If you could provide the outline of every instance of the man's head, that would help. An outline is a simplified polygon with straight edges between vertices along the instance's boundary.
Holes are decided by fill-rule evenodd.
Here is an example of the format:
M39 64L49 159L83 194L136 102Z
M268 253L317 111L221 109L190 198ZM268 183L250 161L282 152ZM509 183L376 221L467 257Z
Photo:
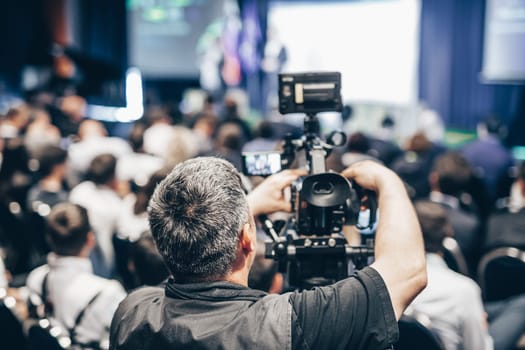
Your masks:
M150 201L148 211L151 230L159 251L175 279L180 282L220 280L238 267L238 259L249 255L253 261L254 249L255 237L246 237L248 228L253 226L253 220L250 216L246 197L239 173L229 162L217 158L203 157L188 160L176 166L172 171L157 187ZM252 263L248 260L248 266ZM247 241L252 238L253 242Z
M86 252L94 242L94 238L88 220L88 215L86 209L78 205L70 203L60 203L53 207L47 219L47 230L48 240L52 249L56 254L64 256L79 256Z
M472 170L467 160L457 152L448 152L438 157L434 162L430 177L430 183L432 190L456 197L466 190L471 180L472 174Z
M98 185L106 185L111 184L111 182L115 180L116 172L116 163L117 161L115 155L109 154L102 154L95 157L91 162L88 168L87 173L87 178L91 181Z
M451 235L451 227L448 220L447 212L440 204L425 200L416 202L415 205L416 212L421 226L426 251L432 253L440 253L443 249L443 241L446 237Z
M57 166L64 166L67 158L67 151L66 151L59 147L54 145L45 145L38 153L37 157L39 165L38 170L42 177L46 177L55 171Z

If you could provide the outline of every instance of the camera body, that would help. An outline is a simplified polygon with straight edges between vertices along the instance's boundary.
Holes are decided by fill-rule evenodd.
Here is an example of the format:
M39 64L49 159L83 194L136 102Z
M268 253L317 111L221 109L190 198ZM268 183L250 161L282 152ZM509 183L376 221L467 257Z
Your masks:
M266 243L266 257L277 260L280 271L287 274L289 285L300 288L308 288L313 286L329 284L348 276L350 265L360 268L368 264L368 259L373 253L373 246L350 247L343 235L343 226L357 224L360 211L363 206L368 206L370 210L369 228L373 225L375 218L375 204L373 194L361 190L340 174L326 171L325 160L334 147L343 145L347 141L343 132L333 132L325 142L319 135L320 127L316 114L320 112L341 111L342 107L340 90L341 86L341 75L336 72L314 72L316 73L279 74L279 110L282 114L297 113L305 113L303 136L298 139L292 139L290 135L285 138L280 156L281 169L289 168L298 153L304 151L308 165L309 175L298 179L291 185L291 205L293 214L278 233L272 222L266 218L262 218L263 227L272 240ZM263 153L257 155L251 154L243 154L244 170L253 169L246 174L269 176L272 172L260 171L272 168L270 157L276 162L276 158Z

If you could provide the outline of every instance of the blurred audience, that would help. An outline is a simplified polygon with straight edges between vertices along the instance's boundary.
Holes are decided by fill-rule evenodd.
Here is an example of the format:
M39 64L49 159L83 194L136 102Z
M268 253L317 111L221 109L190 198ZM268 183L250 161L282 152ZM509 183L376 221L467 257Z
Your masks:
M462 150L463 155L473 167L476 172L484 182L491 202L508 194L509 189L505 184L509 183L504 180L510 176L510 169L514 164L512 156L509 150L503 145L501 140L505 137L507 132L506 127L497 117L491 116L478 124L477 131L478 139L466 145Z
M38 173L41 178L38 183L32 186L28 192L27 205L29 211L39 212L39 208L42 204L47 205L46 211L58 203L67 201L68 196L68 192L64 186L64 182L66 177L66 168L67 152L58 146L48 145L40 149L36 154L38 165Z
M134 185L141 186L145 185L151 175L156 171L160 169L164 166L164 160L157 156L145 153L144 148L144 133L147 127L142 123L137 122L133 126L128 137L128 140L133 152L124 154L118 159L116 171L118 180L132 182Z
M166 155L167 150L166 146L172 137L172 119L165 109L159 106L154 106L147 109L145 116L148 126L143 135L143 147L145 152L164 159Z
M430 328L436 332L447 350L482 350L486 349L505 350L513 350L525 329L525 295L499 302L494 302L483 305L480 288L474 280L453 271L448 267L443 259L443 241L445 237L454 234L448 219L448 214L444 208L438 204L428 201L420 201L414 204L422 230L427 256L427 270L428 280L427 287L415 298L410 307L412 312L426 315L431 321Z
M111 154L102 154L97 156L91 161L86 175L87 180L82 182L73 188L70 193L70 202L80 205L87 209L89 216L89 222L95 234L97 245L95 249L90 257L94 265L95 274L104 277L109 277L113 275L115 266L115 259L113 245L113 235L116 230L119 216L122 204L122 200L118 193L118 182L116 178L116 165L117 159Z
M507 246L515 247L525 250L525 208L522 208L514 212L508 210L504 210L491 216L488 222L487 236L485 244L485 249ZM519 175L516 182L522 201L525 201L525 162L519 166Z
M78 133L79 141L70 145L68 151L68 178L70 186L74 186L84 179L87 170L91 161L98 155L106 153L112 154L117 159L124 155L132 152L131 147L123 139L116 137L109 137L106 129L101 122L93 120L85 120L80 125Z
M478 214L474 207L470 196L467 192L473 175L471 167L466 160L458 152L448 152L436 158L429 177L431 192L429 197L432 202L437 203L446 211L449 221L453 229L454 237L457 241L473 275L475 274L479 248L483 239L482 234L482 224L478 218Z

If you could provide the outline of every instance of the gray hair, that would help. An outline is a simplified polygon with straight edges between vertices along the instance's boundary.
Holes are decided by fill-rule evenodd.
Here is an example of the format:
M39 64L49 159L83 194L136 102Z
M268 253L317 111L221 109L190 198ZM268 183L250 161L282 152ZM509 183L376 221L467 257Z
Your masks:
M239 173L232 164L222 159L210 157L201 157L188 160L176 166L172 171L157 187L150 201L148 209L150 227L160 253L175 279L179 281L202 281L219 279L230 272L236 258L240 232L245 224L249 222L248 204Z

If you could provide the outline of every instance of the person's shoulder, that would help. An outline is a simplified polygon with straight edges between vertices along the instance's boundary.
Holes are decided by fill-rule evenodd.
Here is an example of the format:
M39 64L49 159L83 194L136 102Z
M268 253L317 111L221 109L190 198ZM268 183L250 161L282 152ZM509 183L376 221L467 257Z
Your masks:
M28 275L26 281L26 285L30 290L34 292L41 293L43 285L43 281L45 277L49 272L49 266L46 264L33 269Z
M126 297L123 302L123 304L131 304L140 303L148 300L152 300L159 297L164 297L165 291L163 287L159 286L143 286L145 287L140 287L130 292Z

